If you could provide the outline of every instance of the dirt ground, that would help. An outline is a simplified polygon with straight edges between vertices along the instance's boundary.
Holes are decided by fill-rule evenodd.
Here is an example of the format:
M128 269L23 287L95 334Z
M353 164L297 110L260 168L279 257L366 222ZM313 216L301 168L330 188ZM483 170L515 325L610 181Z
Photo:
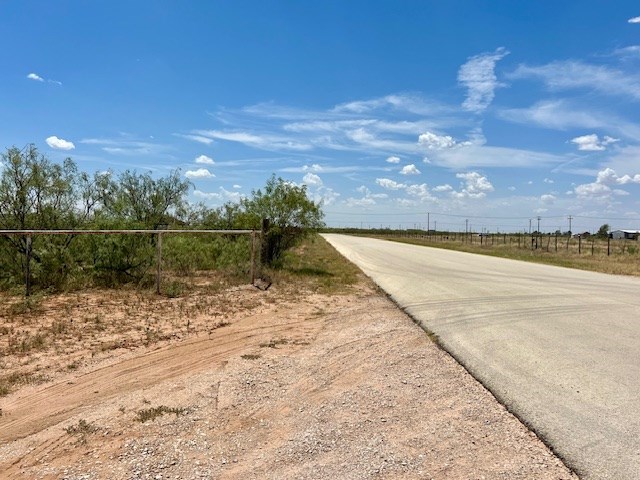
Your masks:
M31 322L6 318L0 346L14 354L1 357L3 374L25 374L25 384L0 399L0 478L57 479L153 479L244 478L355 479L378 478L453 479L577 479L533 434L508 412L488 392L375 287L364 279L347 294L331 295L273 287L265 292L248 286L209 293L217 300L209 302L204 293L177 299L94 292L56 297L43 304L40 323L46 322L48 335L59 334L58 346L46 348L48 337L21 356L19 338L37 336Z

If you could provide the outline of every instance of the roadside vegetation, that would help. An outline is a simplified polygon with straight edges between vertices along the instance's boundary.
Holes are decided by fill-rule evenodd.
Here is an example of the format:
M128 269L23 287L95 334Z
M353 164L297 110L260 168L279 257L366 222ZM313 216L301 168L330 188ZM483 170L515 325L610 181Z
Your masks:
M322 226L323 213L320 206L307 197L306 187L272 176L263 189L258 189L236 203L230 202L218 208L189 204L186 198L192 185L176 171L157 179L150 174L127 171L116 174L110 171L91 174L80 171L71 158L58 165L39 153L34 145L22 149L10 148L0 157L0 230L121 230L206 229L261 230L264 217L270 220L270 227L263 243L261 262L268 267L279 268L287 250L296 246L309 233ZM70 235L0 235L0 291L18 293L24 290L28 253L31 257L29 278L34 291L49 292L72 291L92 287L149 286L153 285L157 235ZM176 235L163 235L163 269L180 278L211 270L221 271L227 279L246 279L250 269L251 239L246 235Z
M345 259L319 235L307 235L294 247L284 253L277 267L265 267L263 274L272 278L274 285L266 293L248 285L247 276L239 280L223 270L195 271L187 277L174 275L170 281L173 294L157 295L152 290L129 285L114 288L96 287L66 292L39 293L27 298L0 291L0 397L7 395L26 385L43 383L57 376L79 371L96 361L136 349L177 342L196 336L207 336L243 315L253 315L269 305L285 305L289 302L304 301L306 296L314 294L352 294L363 276L359 269Z

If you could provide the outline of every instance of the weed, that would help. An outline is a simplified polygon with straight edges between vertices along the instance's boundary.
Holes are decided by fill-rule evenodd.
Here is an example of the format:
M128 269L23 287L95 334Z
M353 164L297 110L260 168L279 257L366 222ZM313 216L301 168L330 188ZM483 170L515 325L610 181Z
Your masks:
M247 360L255 360L261 357L261 355L259 354L245 354L241 355L241 358Z
M288 341L287 339L273 339L269 341L269 342L258 345L262 348L276 348L280 345L285 345L289 342Z
M161 406L138 410L136 420L142 423L155 420L156 418L168 413L172 413L176 415L176 417L188 413L187 408L172 407L168 407L162 404Z
M83 419L80 419L77 424L71 425L64 428L65 432L70 435L82 435L89 434L97 432L99 428Z

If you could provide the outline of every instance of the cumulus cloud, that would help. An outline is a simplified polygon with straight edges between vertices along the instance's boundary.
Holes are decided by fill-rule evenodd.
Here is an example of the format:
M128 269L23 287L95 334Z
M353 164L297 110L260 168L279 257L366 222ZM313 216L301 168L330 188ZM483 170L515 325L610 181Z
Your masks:
M386 189L391 190L400 190L406 188L407 184L399 183L387 178L376 178L375 182L380 186Z
M578 146L578 150L585 151L602 151L606 150L607 145L620 141L619 140L605 135L601 141L597 134L591 134L572 138L571 142Z
M595 182L584 184L576 186L573 191L579 198L597 198L606 199L614 195L620 196L625 195L629 193L620 189L612 189L611 186L623 185L633 183L640 184L640 174L636 174L632 176L627 174L620 176L611 168L606 168L598 172Z
M400 163L400 158L396 156L389 156L386 160L387 163L396 164Z
M494 99L495 93L495 89L502 85L498 82L495 72L495 67L497 62L510 53L502 47L491 53L485 53L475 56L469 58L467 62L460 67L458 74L458 82L463 86L467 88L467 97L462 105L464 109L476 113L480 113L486 109Z
M30 79L31 80L42 82L44 82L44 79L35 73L29 73L26 78Z
M75 145L70 141L65 140L57 137L58 136L51 136L46 138L46 142L51 148L59 150L71 150L75 148Z
M445 135L440 136L434 133L428 131L418 136L418 142L421 146L425 147L429 150L441 150L445 149L450 148L456 145L455 140L451 136Z
M399 173L403 175L418 175L421 173L414 164L410 164L405 166L401 169Z
M628 23L633 24L640 24L640 16L637 17L629 18Z
M459 198L484 198L487 192L491 192L494 191L494 187L486 177L477 172L469 172L465 173L460 173L456 174L456 177L463 180L460 191L453 191L452 196Z
M309 172L310 173L305 174L303 178L303 183L312 186L322 186L323 182L321 178L317 175L313 173Z
M549 184L553 184L554 182L554 180L548 178L544 178L543 182Z
M451 185L447 184L442 184L444 185L439 185L433 188L432 190L435 192L448 192L453 190L453 188Z
M213 159L205 155L201 155L195 158L195 163L197 164L201 164L214 165L215 163Z
M215 175L205 168L200 168L202 169L193 170L189 170L185 172L185 177L192 179L200 179L211 178L215 177Z
M556 199L556 198L554 195L550 194L543 194L542 196L541 194L540 200L543 204L548 205L549 205L553 204Z

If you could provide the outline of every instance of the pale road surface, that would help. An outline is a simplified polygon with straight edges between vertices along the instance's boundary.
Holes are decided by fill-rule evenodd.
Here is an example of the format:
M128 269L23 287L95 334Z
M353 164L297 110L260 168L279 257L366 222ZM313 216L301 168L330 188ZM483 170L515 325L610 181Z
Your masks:
M342 254L357 265L425 328L438 336L443 347L455 357L505 405L543 438L569 466L585 479L640 480L640 279L596 273L366 238L327 234L325 238Z

